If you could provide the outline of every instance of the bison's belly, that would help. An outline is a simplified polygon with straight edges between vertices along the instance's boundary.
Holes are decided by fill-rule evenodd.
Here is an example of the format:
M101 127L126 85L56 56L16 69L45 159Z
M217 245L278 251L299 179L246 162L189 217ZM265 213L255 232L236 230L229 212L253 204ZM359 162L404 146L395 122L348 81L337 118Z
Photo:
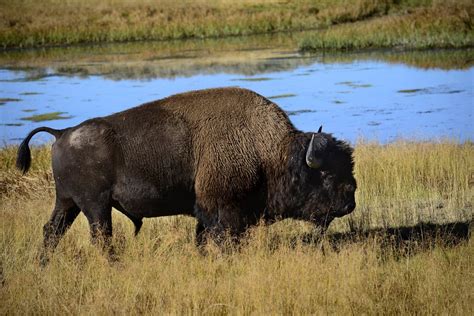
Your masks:
M192 215L195 201L195 193L179 184L168 185L148 182L143 180L132 179L128 179L121 181L114 186L112 196L113 200L119 203L126 212L138 218L147 217L153 217L174 215L183 214Z

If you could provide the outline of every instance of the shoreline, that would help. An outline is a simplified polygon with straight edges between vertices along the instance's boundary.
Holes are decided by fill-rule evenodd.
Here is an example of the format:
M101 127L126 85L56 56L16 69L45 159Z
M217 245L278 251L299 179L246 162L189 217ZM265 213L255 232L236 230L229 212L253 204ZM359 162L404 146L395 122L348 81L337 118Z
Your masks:
M212 4L200 2L189 7L177 4L167 3L161 7L142 0L133 5L124 3L114 6L106 1L96 9L87 1L82 4L72 2L47 10L52 2L39 7L29 0L25 0L18 5L3 5L5 22L0 27L0 50L5 52L56 47L71 47L95 44L147 42L167 42L175 40L202 39L220 39L268 34L282 34L309 31L321 34L304 37L298 44L299 50L304 51L325 49L352 50L359 48L446 48L474 46L474 36L471 31L474 6L467 1L456 2L452 1L442 5L437 3L427 4L423 1L399 2L362 0L350 6L343 1L324 1L314 5L308 1L300 1L293 4L264 1L251 4L241 1L230 4L223 0ZM403 36L414 36L412 43L403 45ZM15 7L23 12L25 16L16 16ZM64 17L58 19L58 14Z

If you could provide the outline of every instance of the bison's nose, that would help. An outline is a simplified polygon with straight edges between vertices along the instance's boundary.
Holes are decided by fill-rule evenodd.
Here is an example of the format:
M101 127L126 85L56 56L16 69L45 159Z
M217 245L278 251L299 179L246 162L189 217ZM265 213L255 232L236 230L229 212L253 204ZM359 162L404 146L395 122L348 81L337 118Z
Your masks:
M346 204L343 209L344 213L346 214L350 213L354 210L356 206L355 202L351 202L347 204Z

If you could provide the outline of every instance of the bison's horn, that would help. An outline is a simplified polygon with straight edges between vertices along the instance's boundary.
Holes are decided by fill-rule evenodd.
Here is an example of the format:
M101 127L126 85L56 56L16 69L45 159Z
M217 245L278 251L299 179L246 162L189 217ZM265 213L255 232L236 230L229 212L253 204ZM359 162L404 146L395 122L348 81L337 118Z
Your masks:
M315 135L317 134L313 134L306 154L306 162L309 167L313 169L317 169L321 167L322 163L322 159L315 157L314 153L315 151Z
M317 133L321 133L322 131L322 124L319 128Z

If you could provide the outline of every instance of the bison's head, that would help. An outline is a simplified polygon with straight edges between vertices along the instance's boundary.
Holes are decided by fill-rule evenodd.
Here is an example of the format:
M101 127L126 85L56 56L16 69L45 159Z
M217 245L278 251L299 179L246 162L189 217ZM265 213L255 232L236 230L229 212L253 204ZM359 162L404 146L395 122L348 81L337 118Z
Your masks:
M353 173L353 166L352 149L347 143L337 140L329 134L321 133L321 127L318 133L307 133L299 135L291 145L289 164L290 171L289 196L290 207L292 214L287 214L297 218L308 220L318 225L327 227L332 220L352 212L355 207L355 197L356 183Z

